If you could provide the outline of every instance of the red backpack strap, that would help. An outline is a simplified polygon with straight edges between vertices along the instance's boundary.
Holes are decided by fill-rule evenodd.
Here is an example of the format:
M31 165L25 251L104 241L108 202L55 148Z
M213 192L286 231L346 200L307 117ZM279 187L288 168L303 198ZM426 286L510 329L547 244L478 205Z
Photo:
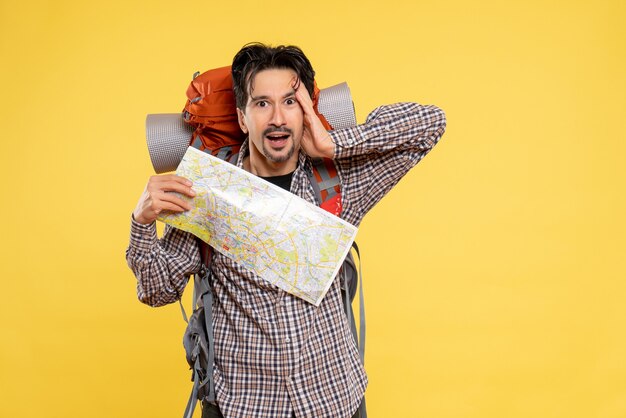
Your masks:
M330 159L322 158L324 159L312 159L312 171L310 174L310 180L316 194L316 203L323 209L337 216L341 214L342 209L341 200L341 188L340 181L334 161Z

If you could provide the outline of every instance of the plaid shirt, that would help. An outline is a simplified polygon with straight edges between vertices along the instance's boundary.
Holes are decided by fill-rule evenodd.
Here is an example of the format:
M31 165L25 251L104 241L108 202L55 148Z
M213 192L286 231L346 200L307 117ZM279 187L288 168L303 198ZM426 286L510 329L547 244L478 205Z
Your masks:
M213 311L213 328L216 345L214 374L217 402L225 417L341 417L351 417L361 402L368 381L343 309L339 280L335 280L319 308L281 290L216 252L212 260L214 302ZM378 107L369 115L365 124L330 132L331 137L336 145L334 158L342 186L343 219L358 226L366 213L414 166L426 155L444 133L446 121L444 113L438 107L406 103ZM178 301L191 274L198 271L201 264L197 240L191 234L166 226L163 238L157 239L155 224L142 225L132 221L130 243L126 253L128 264L136 275L138 298L153 307ZM310 202L315 203L315 193L307 174L312 167L309 158L301 153L292 181L291 192ZM241 168L248 149L247 140L242 146L237 164Z

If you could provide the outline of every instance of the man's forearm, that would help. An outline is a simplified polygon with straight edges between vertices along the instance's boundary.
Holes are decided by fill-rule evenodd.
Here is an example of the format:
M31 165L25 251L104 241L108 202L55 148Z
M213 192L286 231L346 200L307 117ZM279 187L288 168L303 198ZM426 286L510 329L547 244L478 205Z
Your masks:
M163 238L159 239L157 237L155 224L142 225L131 219L131 233L129 246L126 252L127 263L137 278L137 293L139 300L151 306L160 306L177 301L181 296L190 274L199 270L200 264L200 258L196 238L192 235L183 231L167 226Z
M446 119L444 112L435 106L430 105L426 106L415 103L399 103L391 105L381 106L371 112L364 124L329 132L335 147L335 158L338 159L365 154L373 152L384 153L399 148L404 148L408 151L414 150L421 153L428 152L438 141L445 131Z

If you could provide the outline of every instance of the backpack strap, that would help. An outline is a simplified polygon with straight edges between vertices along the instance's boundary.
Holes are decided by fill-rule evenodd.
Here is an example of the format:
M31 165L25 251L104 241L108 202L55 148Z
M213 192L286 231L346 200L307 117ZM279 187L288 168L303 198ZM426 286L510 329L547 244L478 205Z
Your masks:
M353 242L352 246L356 253L358 258L358 277L360 278L359 289L359 317L360 321L359 328L359 345L359 352L362 364L364 364L365 351L366 335L366 320L364 304L363 282L363 278L361 266L361 260L360 253L357 243Z
M212 323L212 317L213 295L211 287L211 273L210 266L212 259L212 248L202 240L198 239L199 242L202 265L199 275L195 275L194 280L194 302L195 304L198 296L202 298L197 304L201 303L204 308L205 323L208 343L208 358L206 370L206 377L209 388L208 395L205 399L211 402L215 401L215 393L213 377L214 349L214 339Z
M213 296L211 288L211 276L210 265L212 258L212 250L210 246L199 239L197 239L200 250L201 260L201 267L199 272L194 274L193 303L193 310L203 306L204 321L206 333L207 351L207 360L205 369L201 368L200 357L196 354L194 363L192 367L194 384L183 416L185 418L192 418L198 400L198 394L200 389L206 386L207 390L202 392L206 393L201 400L205 400L209 402L214 402L216 398L213 374L213 365L215 356L214 351L214 339L212 323L212 316ZM180 303L185 321L189 324L183 305ZM206 376L201 382L201 375Z
M362 276L360 252L355 241L352 245L358 259L358 273L352 256L348 255L342 267L342 272L344 295L344 309L356 343L358 348L362 364L364 364L365 350L366 327ZM342 211L340 181L334 160L324 159L312 159L312 171L308 173L310 182L314 190L317 205L338 217ZM356 325L352 309L351 303L355 296L357 285L359 289L359 329L357 334ZM354 282L350 284L348 267L355 273Z
M316 192L316 199L319 200L318 205L319 205L340 193L340 181L334 161L327 158L316 158L311 160L312 162L312 172L309 176L312 184Z
M341 188L340 179L334 163L331 159L312 159L312 172L307 172L311 184L315 192L316 204L323 209L339 217L342 211L341 196Z
M205 368L203 368L200 356L200 352L202 349L201 344L194 346L192 355L195 360L191 368L193 372L193 386L183 417L186 418L192 418L199 396L200 391L202 390L202 399L211 402L215 402L216 397L213 376L214 346L214 340L211 326L205 324L212 324L212 292L210 291L202 295L203 311L203 315L202 320L205 325L206 335L207 363ZM206 275L210 275L210 271L206 271ZM201 313L197 311L196 315ZM203 375L204 379L200 380Z
M206 381L201 383L208 385L208 391L205 400L211 402L215 402L216 399L213 375L213 365L215 356L214 351L214 340L212 322L212 314L213 298L212 291L210 290L202 296L207 334L208 346L208 357L206 371ZM207 276L212 273L207 272Z
M313 162L314 171L313 173L316 179L317 187L320 191L322 203L323 202L331 198L335 195L340 193L340 180L334 163L331 159L323 158L321 159L315 159Z
M210 267L212 259L212 248L203 241L197 238L198 245L199 245L201 260L201 268L198 274L194 275L194 296L193 298L194 308L201 305L201 301L197 299L211 290L210 285L210 275L206 275L210 272ZM207 280L203 280L204 276L206 276Z
M201 262L202 263L201 270L196 274L194 274L194 283L192 299L192 312L201 305L201 300L197 299L211 288L208 280L202 280L209 268L212 254L211 249L209 246L199 239L197 239L200 248ZM182 297L178 297L178 301L184 321L188 324L189 320L182 302Z

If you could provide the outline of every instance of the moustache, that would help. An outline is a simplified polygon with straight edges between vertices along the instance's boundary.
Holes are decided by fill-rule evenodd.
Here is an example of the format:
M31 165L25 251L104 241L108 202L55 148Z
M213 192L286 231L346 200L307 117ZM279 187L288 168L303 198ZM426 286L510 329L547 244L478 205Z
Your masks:
M266 136L272 133L282 133L292 135L292 130L288 128L284 127L270 127L263 131L263 136Z

